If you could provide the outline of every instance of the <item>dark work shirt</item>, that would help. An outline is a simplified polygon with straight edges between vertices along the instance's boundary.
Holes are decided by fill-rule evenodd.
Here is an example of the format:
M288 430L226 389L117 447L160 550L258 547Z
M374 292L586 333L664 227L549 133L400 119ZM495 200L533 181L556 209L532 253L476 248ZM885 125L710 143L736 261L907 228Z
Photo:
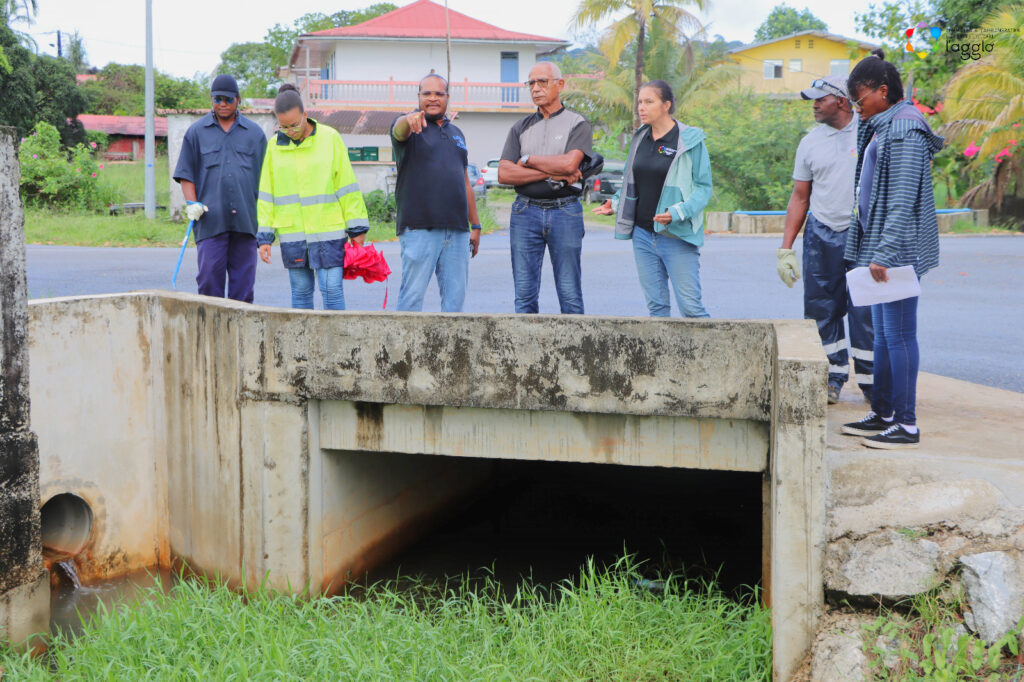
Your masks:
M193 182L196 186L197 199L209 209L194 226L196 242L226 232L240 232L255 235L257 231L256 204L261 168L267 145L267 138L258 124L239 114L229 130L225 132L213 114L209 113L189 127L185 134L174 174L174 180Z
M564 154L572 150L580 150L586 158L591 158L593 153L593 138L591 124L580 114L563 107L546 119L538 110L515 123L509 133L500 159L517 163L523 155L552 156ZM553 199L581 195L582 187L566 186L555 188L546 179L514 187L518 194L535 199Z
M469 230L466 179L468 157L465 137L460 129L446 119L440 125L429 121L420 134L411 134L403 143L391 137L397 169L396 200L397 211L396 232L401 235L407 228L416 229L431 228Z
M679 127L675 122L673 128L660 139L654 140L651 134L645 135L640 142L635 154L632 168L635 188L637 193L636 225L653 232L653 218L657 211L657 207L668 171L678 151Z

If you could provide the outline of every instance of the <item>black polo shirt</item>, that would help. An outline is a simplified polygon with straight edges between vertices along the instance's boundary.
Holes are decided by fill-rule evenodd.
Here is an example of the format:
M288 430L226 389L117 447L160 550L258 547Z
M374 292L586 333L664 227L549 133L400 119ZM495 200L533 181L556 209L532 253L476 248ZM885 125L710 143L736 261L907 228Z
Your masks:
M650 132L642 138L635 153L632 168L637 197L635 224L653 232L653 217L657 211L657 207L668 171L678 152L679 128L676 122L671 130L658 140L654 140Z
M567 153L572 150L581 150L586 158L591 158L593 153L593 138L591 125L582 115L563 107L546 119L539 110L514 123L509 133L500 159L517 163L523 155L553 156ZM514 187L518 194L535 199L554 199L581 195L582 190L569 186L555 188L545 180Z
M392 125L392 142L397 168L396 203L397 207L396 230L399 235L407 229L435 228L469 230L466 179L466 169L468 162L467 146L462 131L445 118L441 125L429 121L420 134L412 134L403 142L396 140L393 135L396 119Z

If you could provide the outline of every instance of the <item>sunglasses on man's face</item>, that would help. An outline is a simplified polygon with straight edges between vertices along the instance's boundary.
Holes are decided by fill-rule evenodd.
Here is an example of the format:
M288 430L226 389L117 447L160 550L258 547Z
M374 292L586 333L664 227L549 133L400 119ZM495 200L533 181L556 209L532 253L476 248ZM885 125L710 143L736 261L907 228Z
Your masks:
M849 96L840 88L822 79L817 79L812 82L812 88L822 90L841 98L849 99Z
M226 96L218 95L213 97L214 103L222 104L227 104L235 102L235 98L231 96Z

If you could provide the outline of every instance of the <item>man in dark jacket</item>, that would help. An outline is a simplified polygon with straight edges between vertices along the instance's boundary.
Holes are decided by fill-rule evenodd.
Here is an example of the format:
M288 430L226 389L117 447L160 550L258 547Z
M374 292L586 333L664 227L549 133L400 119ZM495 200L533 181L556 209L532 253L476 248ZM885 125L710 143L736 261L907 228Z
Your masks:
M237 111L240 100L236 80L229 75L218 75L211 86L212 111L190 126L185 135L173 178L180 183L186 202L185 216L193 222L198 255L198 294L224 298L227 279L227 298L252 303L257 259L257 234L256 204L261 167L266 148L267 139L260 126Z

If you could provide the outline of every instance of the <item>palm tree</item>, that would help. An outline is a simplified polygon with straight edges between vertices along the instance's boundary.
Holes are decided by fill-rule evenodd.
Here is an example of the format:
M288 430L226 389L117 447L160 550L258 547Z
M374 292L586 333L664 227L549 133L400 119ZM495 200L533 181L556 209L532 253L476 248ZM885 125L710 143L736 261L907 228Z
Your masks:
M0 20L12 30L18 38L20 43L35 52L37 48L37 43L27 32L19 31L14 28L14 24L23 24L27 27L34 24L38 9L37 0L0 0Z
M988 56L959 69L947 86L944 113L949 121L942 129L952 142L966 147L965 153L973 159L972 166L976 168L986 167L994 161L990 177L966 192L961 199L962 204L977 207L999 209L1012 180L1016 179L1017 193L1024 192L1024 176L1022 158L1024 154L1024 43L1019 35L1024 31L1024 4L1005 5L991 14L981 28L1000 30L985 34L985 42L992 41L994 49Z
M581 0L572 18L572 24L578 29L593 25L623 10L628 10L629 14L613 23L607 30L601 47L611 64L616 64L628 44L635 43L636 49L634 67L633 104L633 128L639 127L639 116L637 110L638 93L643 80L643 74L645 39L653 23L661 24L672 33L678 34L687 29L702 29L697 17L684 9L683 5L691 5L702 11L708 6L708 0Z

